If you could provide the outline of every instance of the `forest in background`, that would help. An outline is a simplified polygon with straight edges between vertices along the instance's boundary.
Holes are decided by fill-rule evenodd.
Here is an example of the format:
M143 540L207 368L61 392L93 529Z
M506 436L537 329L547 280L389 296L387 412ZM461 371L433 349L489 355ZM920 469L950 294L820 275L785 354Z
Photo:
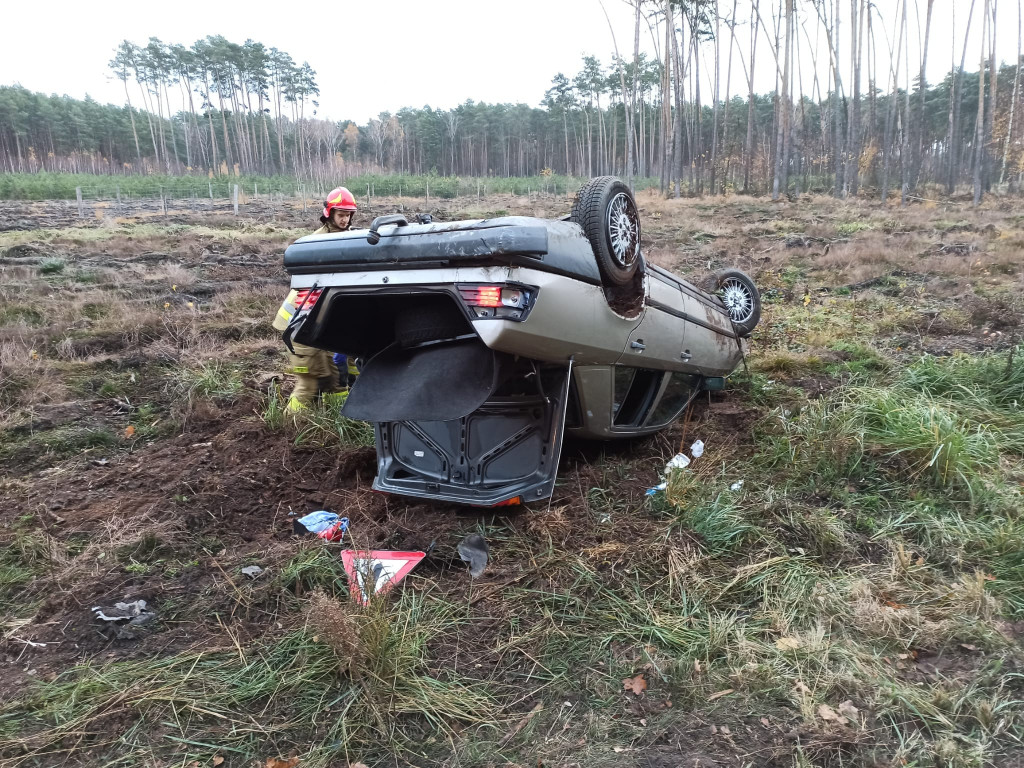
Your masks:
M1020 23L1020 12L1000 15L998 0L972 0L957 23L958 40L930 41L934 0L897 0L883 5L862 0L818 0L797 6L794 0L636 0L631 52L617 49L609 64L587 55L574 75L556 74L538 106L467 101L454 109L404 108L365 123L318 117L320 87L313 69L284 52L250 40L240 45L215 35L186 46L151 38L145 46L123 41L110 61L111 72L124 83L126 105L122 107L31 92L19 86L0 86L0 169L9 173L45 171L106 174L287 175L322 186L340 178L368 174L527 177L553 172L578 177L608 174L658 178L663 191L680 195L740 191L777 196L801 191L914 196L921 184L940 184L948 195L968 183L976 200L995 183L1019 187L1024 171L1019 107L1021 56L1012 64L999 64L994 53L996 24ZM930 49L953 64L943 80L930 84L924 76ZM754 93L754 71L765 66L775 69L776 89L766 94ZM981 54L972 73L966 60L969 41L981 42ZM641 34L650 34L656 52L651 58L639 50ZM910 40L916 36L920 57L910 62ZM813 81L804 81L805 61L812 60ZM815 59L823 40L827 61Z

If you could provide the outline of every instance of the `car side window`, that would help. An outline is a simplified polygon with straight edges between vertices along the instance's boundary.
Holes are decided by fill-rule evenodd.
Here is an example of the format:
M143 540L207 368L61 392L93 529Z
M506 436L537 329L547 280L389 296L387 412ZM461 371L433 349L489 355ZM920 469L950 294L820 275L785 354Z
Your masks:
M655 400L662 381L663 373L658 371L620 366L616 366L614 376L613 421L613 426L634 427L643 424Z
M676 418L690 401L698 389L699 377L695 375L676 372L666 374L668 380L660 400L654 408L646 426L653 426L665 424Z

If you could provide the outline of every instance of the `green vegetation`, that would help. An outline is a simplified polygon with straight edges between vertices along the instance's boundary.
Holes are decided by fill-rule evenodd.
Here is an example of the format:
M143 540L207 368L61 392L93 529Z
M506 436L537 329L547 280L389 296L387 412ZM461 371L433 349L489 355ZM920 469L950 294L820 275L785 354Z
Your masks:
M115 200L119 189L124 201L129 197L159 197L162 193L165 198L209 200L210 190L217 200L231 199L234 184L246 195L280 194L291 197L303 194L316 202L329 190L292 176L266 176L252 175L215 177L182 175L178 176L159 175L127 176L39 172L41 173L0 173L0 199L17 200L76 199L76 188L81 188L84 199L92 200ZM348 186L361 202L367 202L369 193L375 196L401 196L442 199L475 198L479 189L482 194L507 194L524 196L531 192L570 196L584 183L585 178L564 176L488 177L390 174L359 174L339 177L337 181ZM657 186L657 178L635 179L635 188L644 189Z

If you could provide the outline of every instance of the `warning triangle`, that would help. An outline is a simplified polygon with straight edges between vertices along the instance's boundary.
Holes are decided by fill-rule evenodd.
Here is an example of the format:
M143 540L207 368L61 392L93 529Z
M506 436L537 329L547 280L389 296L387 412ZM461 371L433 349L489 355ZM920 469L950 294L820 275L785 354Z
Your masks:
M384 551L380 550L362 551L343 550L342 553L343 565L348 577L351 594L358 603L365 606L373 595L387 592L402 579L425 557L425 553L420 551Z

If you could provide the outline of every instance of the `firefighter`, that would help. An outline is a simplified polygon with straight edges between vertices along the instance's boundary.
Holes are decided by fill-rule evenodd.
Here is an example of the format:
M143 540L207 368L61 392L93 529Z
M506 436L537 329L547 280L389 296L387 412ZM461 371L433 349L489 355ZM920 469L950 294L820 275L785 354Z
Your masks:
M287 412L294 413L306 408L316 396L345 399L349 387L343 386L339 370L329 352L323 350L292 342L294 353L289 355L290 370L296 377L296 384L287 405ZM351 226L352 218L357 208L354 196L345 187L338 187L329 194L320 220L323 225L312 234L329 234L348 230ZM276 330L284 332L296 310L297 292L292 290L279 310L273 325Z
M355 199L351 192L345 187L338 187L329 194L326 200L323 215L319 218L322 226L313 233L317 235L334 233L348 230L351 226L352 219L357 209Z

